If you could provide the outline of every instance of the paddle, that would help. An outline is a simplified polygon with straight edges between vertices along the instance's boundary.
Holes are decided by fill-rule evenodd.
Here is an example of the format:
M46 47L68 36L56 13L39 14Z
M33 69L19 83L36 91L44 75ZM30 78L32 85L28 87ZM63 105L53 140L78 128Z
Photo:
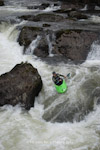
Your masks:
M69 72L66 77L69 79L70 79L71 75Z

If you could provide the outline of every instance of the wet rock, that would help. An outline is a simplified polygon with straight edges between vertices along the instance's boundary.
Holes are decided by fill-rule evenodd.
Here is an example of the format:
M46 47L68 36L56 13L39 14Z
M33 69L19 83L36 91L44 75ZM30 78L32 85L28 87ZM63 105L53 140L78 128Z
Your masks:
M26 7L29 9L38 9L42 10L45 9L51 5L48 3L42 3L41 5L29 6Z
M52 25L48 24L43 24L43 27L50 27Z
M42 3L41 5L29 6L26 7L29 9L38 9L42 10L45 9L51 5L48 3Z
M43 118L47 121L54 122L52 123L57 122L61 123L64 122L72 122L76 121L78 122L82 120L83 118L84 120L84 116L89 112L88 108L83 105L79 104L81 105L77 104L79 103L75 104L73 103L72 105L68 104L68 100L66 100L66 101L58 103L57 105L51 108L46 110L43 116Z
M91 45L93 42L93 41L97 40L98 36L98 34L99 33L90 31L74 30L61 30L57 32L56 33L56 43L54 44L53 53L58 55L62 55L66 57L68 59L70 59L74 61L81 61L86 59L87 55L90 50Z
M94 104L95 103L97 103L100 98L100 76L95 73L91 73L93 74L89 77L91 78L86 80L85 81L81 86L80 88L82 93L83 94L85 99L87 99L87 104L89 108L87 108L93 110Z
M44 57L48 56L49 52L49 49L47 40L45 36L42 36L41 40L40 40L38 45L35 49L34 51L34 55L38 56L39 57Z
M73 18L82 19L88 19L88 17L80 12L76 11L72 11L68 13L68 16Z
M57 22L65 20L64 19L64 17L62 16L50 13L46 13L42 14L39 14L35 16L31 15L25 15L18 18L30 21L39 22L37 21L51 22Z
M73 9L69 8L67 9L59 9L52 12L59 13L68 13Z
M67 9L75 11L76 10L82 9L85 5L84 3L80 3L72 2L62 2L61 5L61 9L64 10L69 10Z
M26 7L29 9L35 9L35 6L31 5Z
M43 29L38 27L30 27L24 26L26 27L23 27L21 31L19 36L18 41L21 46L24 46L25 49L24 50L29 46L32 41L36 39L37 36L42 34Z
M97 105L100 105L100 98L98 98L97 103Z
M36 69L30 64L25 63L21 63L21 64L16 65L11 71L0 76L0 106L2 106L6 104L10 104L14 106L20 103L25 109L29 109L34 106L35 96L37 96L41 90L42 86L42 81L40 75L38 73L37 69Z
M95 87L97 88L93 91L92 96L95 97L100 97L100 87Z
M4 6L4 0L0 0L0 6Z
M72 3L83 3L88 4L91 3L89 4L94 3L98 3L96 4L100 3L100 1L98 0L58 0L61 1L65 2L69 3L67 2Z
M54 3L54 6L59 6L59 4L58 3Z
M88 4L87 6L87 10L94 10L95 8L95 4L91 3L93 4Z
M51 5L48 3L41 3L43 4L33 7L36 9L40 9L41 10L45 9Z
M62 1L61 5L61 9L65 9L70 8L76 10L77 10L81 9L85 7L85 5L87 5L87 9L90 10L94 10L95 8L95 6L100 6L100 1L98 0L91 0L93 1L89 0L74 0L76 1L72 0L62 0L61 3Z
M24 20L33 21L34 21L35 17L36 16L30 15L22 15L24 16L20 16L19 18Z

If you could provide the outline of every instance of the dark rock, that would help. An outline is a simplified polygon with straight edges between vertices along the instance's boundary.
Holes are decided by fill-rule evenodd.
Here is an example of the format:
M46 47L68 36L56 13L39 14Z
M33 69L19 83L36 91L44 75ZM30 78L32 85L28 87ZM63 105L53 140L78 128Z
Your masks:
M74 103L71 105L68 104L68 100L66 101L65 101L56 105L56 106L49 109L49 108L45 111L43 117L46 121L55 122L60 122L58 123L67 122L72 122L76 121L78 122L84 119L84 116L89 113L89 111L88 106L84 106L83 104L74 104Z
M98 103L98 101L100 98L100 76L95 73L91 73L93 74L89 77L91 78L86 80L85 81L80 87L81 90L83 95L84 95L84 98L87 99L87 104L89 108L89 109L93 110L94 104L94 103Z
M29 6L26 7L29 9L38 9L42 10L45 9L51 5L48 3L42 3L41 5Z
M35 16L31 15L22 15L24 16L20 16L19 18L24 20L33 21L35 18Z
M76 11L72 11L68 13L68 16L73 18L82 19L87 19L88 17L86 15Z
M49 14L43 13L45 14L39 14L35 16L31 15L27 15L19 17L21 19L22 19L30 21L39 22L37 21L51 22L57 22L65 20L64 19L64 17L59 15L52 14L48 13Z
M100 105L100 98L98 98L97 103L97 105Z
M94 10L95 8L95 4L91 3L93 4L88 4L87 7L88 10Z
M73 4L77 3L75 4L80 3L89 4L93 3L97 4L95 3L99 4L100 2L99 0L58 0L61 1L69 3L75 3Z
M100 97L100 87L96 87L96 89L92 92L92 96L95 97Z
M88 31L76 30L61 30L57 32L56 33L56 43L54 44L53 53L56 54L66 56L66 58L76 61L78 61L85 60L89 51L90 51L91 43L92 45L93 41L97 40L98 34L97 32Z
M59 13L68 13L73 9L69 8L67 9L59 9L54 11L54 12Z
M54 6L59 6L59 4L58 3L54 3Z
M0 6L4 6L4 0L0 0Z
M51 5L48 3L44 3L40 5L39 8L40 9L42 10L45 9Z
M82 9L85 5L86 4L78 3L72 2L74 3L67 2L63 2L61 5L61 9L64 10L69 10L67 9L72 10L74 10L72 11Z
M25 109L29 109L34 106L35 96L39 96L38 95L41 90L42 86L42 81L40 75L38 73L37 69L33 68L34 67L30 64L25 63L21 63L21 64L16 65L11 71L7 73L0 76L0 106L2 106L6 104L10 104L14 106L20 103Z
M39 57L44 57L48 56L49 52L48 53L49 50L48 43L46 39L46 37L42 36L42 37L38 45L35 49L34 51L34 55L35 55Z
M52 25L48 24L43 24L43 27L50 27Z
M34 9L38 9L42 10L45 9L51 5L48 3L43 3L40 5L34 6Z
M37 35L41 35L43 30L42 28L36 27L29 27L25 26L27 27L23 27L20 33L18 40L19 44L24 46L25 48L25 49L29 46L32 41L36 39Z
M36 6L27 6L28 9L36 9L34 7Z

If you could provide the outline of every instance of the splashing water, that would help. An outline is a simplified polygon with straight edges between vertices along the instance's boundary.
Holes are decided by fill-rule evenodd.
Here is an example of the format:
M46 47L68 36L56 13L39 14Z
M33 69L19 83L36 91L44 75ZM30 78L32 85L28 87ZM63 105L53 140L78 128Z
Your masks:
M97 43L99 42L94 42L92 45L90 53L88 55L87 59L90 60L100 60L100 44Z
M38 37L34 40L33 40L29 46L29 49L28 47L25 53L25 54L30 55L34 54L34 49L38 46L39 42L39 41L41 38L41 36L36 36Z

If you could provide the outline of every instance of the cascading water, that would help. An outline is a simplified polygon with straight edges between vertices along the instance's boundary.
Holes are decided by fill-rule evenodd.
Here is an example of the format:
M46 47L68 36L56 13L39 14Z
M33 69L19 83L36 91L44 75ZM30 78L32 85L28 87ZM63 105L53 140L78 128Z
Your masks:
M41 38L41 36L36 36L38 37L34 40L32 42L28 48L27 49L25 53L25 54L30 55L34 54L34 49L38 46L39 42L39 41Z
M93 43L91 51L88 56L86 62L80 65L76 65L66 64L62 63L58 65L49 65L39 59L35 59L35 57L30 55L23 55L22 50L23 52L23 47L19 46L19 44L15 41L17 40L18 32L15 28L16 25L11 25L7 24L5 25L0 25L0 74L10 71L15 65L23 61L23 62L27 61L37 68L42 78L43 82L43 88L41 92L37 98L36 97L35 107L28 112L24 112L19 106L14 107L10 106L5 106L0 108L0 150L60 150L100 150L100 106L96 104L98 97L92 95L94 91L90 92L96 87L90 83L94 80L96 84L100 85L100 51L100 47L99 43ZM81 110L74 116L73 123L69 122L65 123L55 123L47 122L42 118L43 114L55 108L59 104L63 102L67 102L66 104L70 105L70 110L76 105L80 104L84 107L88 100L91 101L91 99L94 100L94 110L86 116L84 116L82 121L76 123L77 117L81 112ZM54 70L65 75L70 72L72 77L67 82L69 88L68 93L59 96L56 92L52 82L51 75L53 70ZM91 81L88 85L89 79ZM55 114L58 115L59 111ZM53 103L50 103L52 99ZM57 116L54 116L53 120ZM43 109L45 105L45 110ZM91 94L91 96L87 96Z
M52 41L56 40L55 39L55 38L54 34L51 35L49 34L46 36L49 48L49 56L52 56L50 57L54 56L52 53L53 46L52 45ZM51 37L51 38L50 39L50 37Z
M91 50L87 58L89 60L99 60L100 62L100 44L98 40L96 43L95 41L92 45Z

